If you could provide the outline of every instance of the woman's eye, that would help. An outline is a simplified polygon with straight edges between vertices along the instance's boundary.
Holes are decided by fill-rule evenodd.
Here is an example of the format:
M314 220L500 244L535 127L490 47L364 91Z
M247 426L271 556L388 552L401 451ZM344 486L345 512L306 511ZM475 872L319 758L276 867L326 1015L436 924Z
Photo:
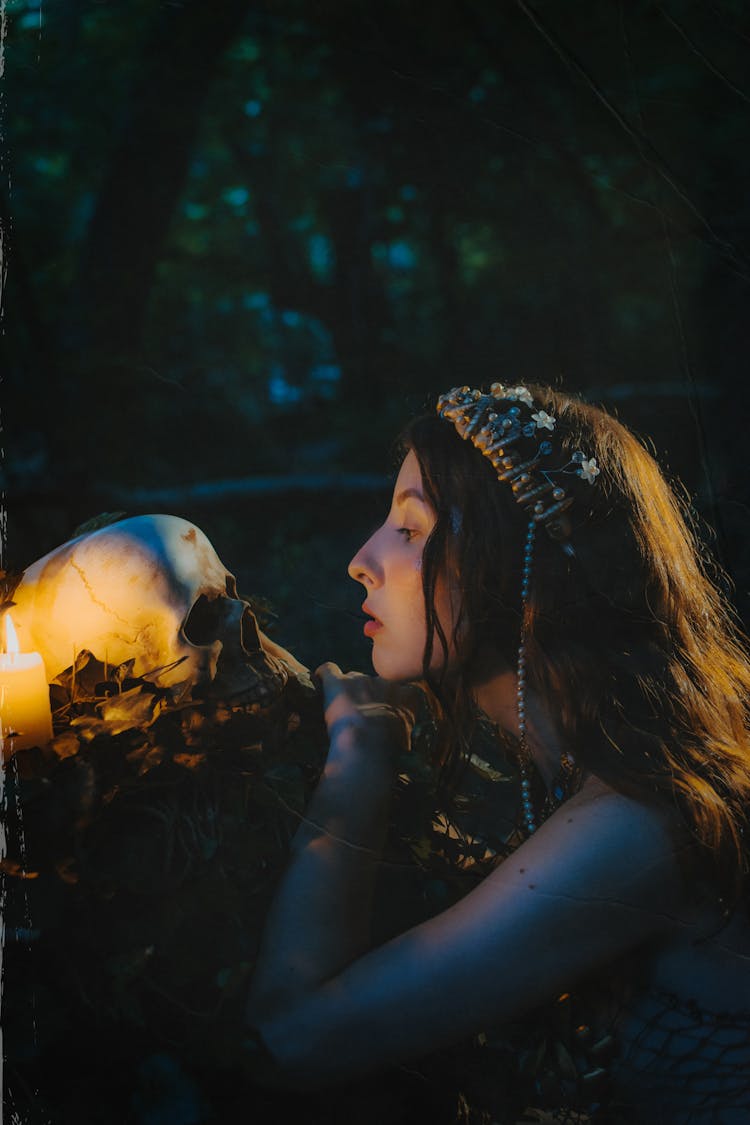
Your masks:
M406 542L411 542L411 541L417 533L416 530L411 529L406 527L402 527L397 529L397 533L405 538Z

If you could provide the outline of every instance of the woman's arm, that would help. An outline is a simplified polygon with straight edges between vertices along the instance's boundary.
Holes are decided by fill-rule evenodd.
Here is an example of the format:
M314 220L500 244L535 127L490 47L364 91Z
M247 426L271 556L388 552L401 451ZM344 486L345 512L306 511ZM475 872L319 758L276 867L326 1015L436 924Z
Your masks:
M253 981L249 1011L252 1023L298 999L340 971L367 948L375 875L384 843L395 761L399 752L407 747L412 715L405 705L414 692L355 674L342 675L334 665L324 665L319 671L327 700L326 715L331 742L324 772L292 844L290 862L266 922L263 945ZM378 694L390 702L377 701Z
M330 767L309 811L321 828L304 827L296 841L294 857L271 915L249 1012L250 1021L260 1032L283 1081L305 1087L339 1081L432 1051L555 997L578 978L678 924L682 897L674 836L661 813L615 793L593 778L483 883L448 911L370 952L362 953L375 857L383 837L391 775L386 746L371 738L357 718L334 730Z

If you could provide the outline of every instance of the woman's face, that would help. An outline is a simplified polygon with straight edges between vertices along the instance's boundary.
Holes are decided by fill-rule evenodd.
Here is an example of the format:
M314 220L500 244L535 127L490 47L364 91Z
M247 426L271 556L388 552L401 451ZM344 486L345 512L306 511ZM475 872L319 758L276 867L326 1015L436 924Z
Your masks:
M364 586L366 593L363 609L370 617L363 630L373 641L372 662L377 675L389 680L415 680L422 677L426 632L426 622L421 570L424 545L435 523L435 513L425 497L419 464L415 454L411 450L403 462L395 485L391 509L385 522L363 545L349 564L349 575ZM451 638L455 614L446 584L439 581L436 592L436 611L446 637ZM432 665L437 666L442 662L442 646L436 642Z

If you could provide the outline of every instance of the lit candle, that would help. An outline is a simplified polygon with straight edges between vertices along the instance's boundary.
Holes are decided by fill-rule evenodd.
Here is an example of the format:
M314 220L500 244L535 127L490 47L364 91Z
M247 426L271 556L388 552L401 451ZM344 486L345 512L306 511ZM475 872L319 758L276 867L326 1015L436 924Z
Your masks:
M45 668L40 653L20 653L17 635L9 614L5 612L5 641L4 650L0 655L0 722L3 753L6 757L18 750L47 744L53 736L48 686Z

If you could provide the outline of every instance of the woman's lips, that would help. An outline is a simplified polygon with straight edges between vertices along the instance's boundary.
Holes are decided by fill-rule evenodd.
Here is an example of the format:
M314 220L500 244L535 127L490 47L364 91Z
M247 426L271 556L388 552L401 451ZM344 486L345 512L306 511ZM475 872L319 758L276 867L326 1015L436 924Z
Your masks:
M365 636L372 637L383 628L382 622L376 617L365 603L362 607L364 613L367 614L370 620L366 621L364 627L364 632Z

